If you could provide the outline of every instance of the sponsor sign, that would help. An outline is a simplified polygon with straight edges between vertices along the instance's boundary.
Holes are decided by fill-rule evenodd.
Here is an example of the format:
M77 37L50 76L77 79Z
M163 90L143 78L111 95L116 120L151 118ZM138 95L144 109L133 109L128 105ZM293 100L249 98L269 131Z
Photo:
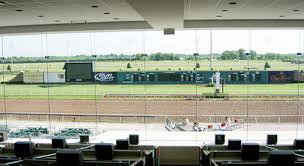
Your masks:
M116 73L107 72L104 72L100 73L95 73L94 78L95 80L100 82L103 83L112 83L116 82Z
M294 72L292 71L269 71L269 73L268 77L269 83L289 83L293 81L294 79Z
M43 83L44 79L43 74L42 72L37 72L33 73L32 71L32 73L28 72L24 72L23 75L23 82L26 83Z

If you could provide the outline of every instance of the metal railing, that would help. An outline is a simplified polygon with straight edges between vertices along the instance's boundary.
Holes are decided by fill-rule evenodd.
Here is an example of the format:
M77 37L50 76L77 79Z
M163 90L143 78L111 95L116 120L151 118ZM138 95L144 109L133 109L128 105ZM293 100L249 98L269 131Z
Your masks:
M107 119L114 119L114 122L120 122L118 123L127 122L131 122L142 121L139 119L143 119L147 118L152 120L151 123L155 118L155 122L164 122L166 117L175 118L197 118L201 122L217 122L225 118L225 117L229 117L237 119L243 119L245 120L248 116L249 122L256 123L262 122L267 123L267 122L272 123L282 123L295 122L304 123L304 115L286 114L265 114L267 115L261 114L249 114L247 117L247 114L224 114L220 115L212 114L208 115L204 114L204 115L200 114L196 115L197 114L105 114L87 113L83 114L67 113L47 113L25 112L9 112L5 113L0 111L0 116L6 114L7 118L10 119L19 118L25 120L35 120L34 116L38 120L48 120L49 117L53 117L52 120L59 121L71 121L71 120L75 121L76 116L77 122L81 122L87 118L88 119L92 120L97 118L100 121Z

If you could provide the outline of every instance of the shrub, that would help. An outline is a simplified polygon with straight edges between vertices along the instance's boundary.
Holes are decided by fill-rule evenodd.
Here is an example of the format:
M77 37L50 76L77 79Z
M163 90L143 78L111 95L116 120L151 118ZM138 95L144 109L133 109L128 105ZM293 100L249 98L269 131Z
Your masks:
M11 71L11 66L9 64L7 67L8 72L9 71Z
M197 62L195 67L197 68L200 68L200 64L198 63Z
M267 61L264 66L264 68L265 70L269 68L271 68L271 67Z
M214 87L215 85L215 84L211 82L207 84L207 87Z
M131 64L129 63L127 63L127 68L132 68Z

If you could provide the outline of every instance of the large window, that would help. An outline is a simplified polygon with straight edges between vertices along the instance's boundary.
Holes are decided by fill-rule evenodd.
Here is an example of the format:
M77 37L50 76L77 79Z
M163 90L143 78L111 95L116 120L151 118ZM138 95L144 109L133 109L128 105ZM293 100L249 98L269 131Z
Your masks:
M65 136L72 139L83 133L94 134L97 139L112 141L118 138L124 138L133 133L138 133L142 142L158 144L167 143L180 145L180 142L191 144L201 144L212 140L215 133L225 133L228 138L240 138L246 140L264 141L267 134L275 133L279 135L279 142L284 143L301 136L303 127L303 87L304 75L303 70L304 34L302 30L252 30L236 29L232 30L220 29L196 29L194 30L177 30L174 35L164 35L162 31L109 31L105 32L53 33L13 35L2 35L0 41L1 49L0 124L0 130L8 126L11 137L30 137L37 138L51 136ZM42 134L23 134L21 129L33 130L32 128L48 130Z

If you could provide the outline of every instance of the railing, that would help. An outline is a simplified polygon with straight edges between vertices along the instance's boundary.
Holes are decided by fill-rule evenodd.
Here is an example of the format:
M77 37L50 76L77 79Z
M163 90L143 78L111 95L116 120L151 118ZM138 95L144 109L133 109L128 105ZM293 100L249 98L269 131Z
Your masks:
M151 119L151 122L164 122L167 117L175 119L176 118L182 118L197 119L201 122L217 122L227 117L237 118L246 120L246 119L250 122L257 123L261 122L268 123L282 123L297 122L304 123L304 114L298 115L278 115L274 114L262 115L248 114L250 115L243 114L237 115L239 114L213 115L208 115L184 114L180 115L168 114L158 114L160 115L152 114L84 114L62 113L47 113L25 112L7 112L9 113L0 112L0 116L4 116L6 115L8 119L19 118L23 120L36 120L32 118L35 116L40 118L37 120L47 120L49 116L57 118L52 120L61 121L74 121L80 122L86 118L90 121L94 121L94 119L100 119L97 121L101 121L107 119L114 118L113 121L121 123L124 122L134 122L134 118L139 118L135 120L142 121L139 119ZM77 119L75 120L75 116Z
M244 117L248 116L244 114L237 115L239 114L235 114L217 115L206 115L184 114L180 114L176 115L172 114L163 115L149 114L91 114L93 113L85 114L64 113L46 113L26 112L10 112L4 113L6 112L0 112L0 115L42 115L61 116L91 116L114 117L191 117L195 116L202 117L222 117L229 116L240 117ZM286 115L288 114L282 115L271 114L265 115L257 115L251 114L253 115L247 115L250 117L279 117L277 116L284 117L293 117L298 116L296 115ZM300 116L300 117L304 116L304 113L303 115L297 115Z
M6 112L0 112L0 115L41 115L68 116L92 116L115 117L169 117L191 117L195 116L202 117L216 117L231 116L240 117L244 117L248 116L244 114L237 115L239 114L235 114L217 115L206 115L184 114L180 114L176 115L172 114L163 115L149 114L95 114L89 113L83 114L65 113L45 113L27 112L10 112L4 113ZM267 115L257 115L251 114L253 115L247 115L250 117L272 117L276 116L287 117L295 117L296 115L286 115L288 114L282 115L271 114ZM304 114L302 115L297 115L299 116L304 116Z

